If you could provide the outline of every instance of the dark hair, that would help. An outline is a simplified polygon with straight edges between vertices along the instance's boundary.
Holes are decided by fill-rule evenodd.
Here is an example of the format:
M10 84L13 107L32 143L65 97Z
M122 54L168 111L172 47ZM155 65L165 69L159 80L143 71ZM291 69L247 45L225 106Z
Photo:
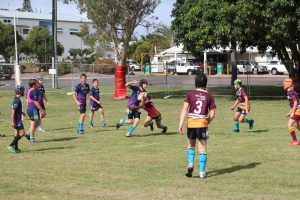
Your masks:
M81 73L83 74L80 74L80 78L84 77L87 78L87 75L85 73Z
M30 79L29 82L29 87L31 88L35 85L37 84L37 79Z
M206 75L202 73L203 74L197 74L195 77L195 87L197 88L206 87L207 85L207 79Z
M96 81L98 81L98 79L93 79L92 82L93 83Z
M148 81L145 79L141 79L139 82L140 86L142 86L144 84L148 84Z

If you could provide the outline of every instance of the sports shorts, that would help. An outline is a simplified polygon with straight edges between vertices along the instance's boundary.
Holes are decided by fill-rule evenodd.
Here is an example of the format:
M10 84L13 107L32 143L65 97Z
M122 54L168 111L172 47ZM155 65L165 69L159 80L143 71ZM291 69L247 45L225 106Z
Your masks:
M130 110L129 108L128 119L133 119L137 118L140 119L140 114L142 114L138 111L140 110Z
M31 121L37 122L41 121L40 120L39 110L37 109L29 109L28 108L27 113Z
M247 115L247 114L246 110L241 108L242 107L238 107L236 111L237 112L241 113L242 114Z
M99 104L97 105L90 105L90 109L92 113L93 112L98 110L103 107Z
M155 120L156 121L161 121L162 119L162 118L161 114L157 115L159 116L153 117L148 114L148 116Z
M19 122L15 124L14 129L19 130L25 129L24 128L23 123L21 122Z
M80 113L81 114L86 113L86 105L80 105L79 107L78 105L78 110Z
M194 140L194 139L205 140L205 142L208 138L207 134L208 128L209 127L206 127L202 128L187 128L187 136L188 138Z

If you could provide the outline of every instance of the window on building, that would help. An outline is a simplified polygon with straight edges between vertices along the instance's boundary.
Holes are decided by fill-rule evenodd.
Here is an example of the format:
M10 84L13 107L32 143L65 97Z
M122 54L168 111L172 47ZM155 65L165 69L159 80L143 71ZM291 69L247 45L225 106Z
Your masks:
M63 28L57 28L58 33L59 32L63 32Z
M70 33L70 35L78 35L79 32L80 34L80 30L78 29L69 29Z
M22 32L25 36L26 35L29 33L29 29L23 29Z
M11 23L11 20L7 19L4 19L4 23Z

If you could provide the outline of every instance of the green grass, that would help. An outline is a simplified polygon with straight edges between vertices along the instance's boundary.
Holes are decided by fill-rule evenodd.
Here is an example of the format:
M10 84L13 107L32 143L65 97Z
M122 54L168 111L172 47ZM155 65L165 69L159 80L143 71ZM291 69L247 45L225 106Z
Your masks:
M197 179L198 169L195 170L193 178L185 178L186 164L186 136L177 135L179 115L183 100L182 98L154 99L156 105L162 113L163 121L169 128L167 135L162 135L156 128L153 133L139 125L133 138L125 138L127 127L122 127L118 131L113 127L118 120L123 117L126 104L126 100L116 101L109 96L104 96L103 100L109 128L99 128L99 118L95 120L96 127L92 130L87 128L87 120L85 124L86 134L82 136L77 135L75 129L79 117L71 97L66 95L67 90L58 90L53 92L48 92L50 104L47 108L47 117L44 122L45 133L36 133L39 143L32 145L25 139L21 140L19 145L23 152L19 154L8 153L5 148L12 139L12 130L10 126L10 105L13 97L12 92L2 92L0 108L1 113L0 118L1 132L9 136L0 139L0 154L1 158L0 171L0 199L133 199L298 199L300 190L299 170L300 158L300 147L291 147L286 144L291 140L286 128L287 119L283 116L288 112L287 100L252 100L252 113L248 116L255 119L255 128L250 132L245 125L241 125L241 132L238 136L230 134L233 124L232 117L234 113L228 109L234 102L226 98L216 98L217 106L217 117L209 129L210 139L208 145L208 160L207 171L209 177L205 180ZM30 121L26 118L24 124L27 129ZM149 88L150 94L158 91ZM107 87L104 92L113 92ZM143 112L142 119L146 116Z

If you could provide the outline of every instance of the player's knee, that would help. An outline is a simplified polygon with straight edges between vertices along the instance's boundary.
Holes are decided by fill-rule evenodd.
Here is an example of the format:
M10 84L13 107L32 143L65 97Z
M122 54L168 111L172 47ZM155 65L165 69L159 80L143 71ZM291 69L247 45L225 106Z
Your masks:
M242 118L238 120L241 124L242 123L244 122L244 119Z
M144 123L144 127L148 127L149 124L148 123Z

